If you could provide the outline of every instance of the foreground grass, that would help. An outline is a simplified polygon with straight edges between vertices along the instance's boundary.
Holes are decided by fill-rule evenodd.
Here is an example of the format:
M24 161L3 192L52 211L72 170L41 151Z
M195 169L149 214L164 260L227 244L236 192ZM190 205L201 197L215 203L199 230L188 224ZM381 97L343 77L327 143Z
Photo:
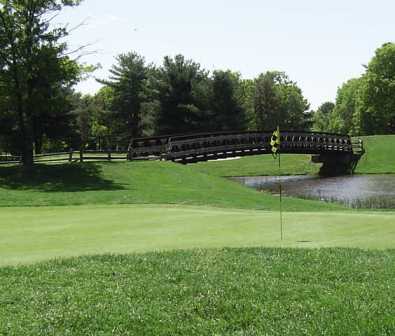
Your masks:
M370 251L333 249L325 250L227 249L186 252L182 251L128 256L86 257L15 268L0 268L0 335L241 335L395 335L394 303L395 299L395 251Z
M278 175L278 168L273 159L270 155L263 155L259 156L245 157L237 160L215 161L195 164L199 171L218 176L259 176L270 175L268 176ZM395 145L395 135L384 135L382 136L376 136L362 137L366 151L359 164L356 173L365 174L374 174L395 173L395 156L391 154ZM311 163L311 155L282 155L282 164L281 175L294 175L317 174L321 165Z
M113 206L91 207L16 208L1 208L0 235L0 265L13 265L21 263L30 263L54 258L109 253L126 253L195 248L245 247L254 246L277 247L354 247L376 249L395 248L395 236L394 213L344 212L286 213L284 217L284 241L280 241L279 216L277 212L270 212L247 210L220 209L203 207Z
M98 204L181 204L204 205L235 208L246 208L270 210L277 210L279 206L278 198L266 193L260 193L223 178L210 175L197 171L193 165L185 166L169 162L125 162L121 163L98 163L51 165L37 165L34 173L30 176L23 175L18 167L0 167L0 207L9 206L46 206L69 205ZM285 204L286 210L295 211L342 209L340 205L326 204L316 201L309 201L289 198Z

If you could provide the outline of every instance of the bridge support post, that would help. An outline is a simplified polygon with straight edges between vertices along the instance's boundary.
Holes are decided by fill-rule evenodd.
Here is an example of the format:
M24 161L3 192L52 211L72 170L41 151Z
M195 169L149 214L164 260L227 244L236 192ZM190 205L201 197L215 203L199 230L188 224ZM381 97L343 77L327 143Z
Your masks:
M312 162L317 163L322 163L322 166L319 172L320 176L327 177L333 176L350 175L354 174L357 165L362 155L351 153L338 153L328 153L317 155L312 155Z

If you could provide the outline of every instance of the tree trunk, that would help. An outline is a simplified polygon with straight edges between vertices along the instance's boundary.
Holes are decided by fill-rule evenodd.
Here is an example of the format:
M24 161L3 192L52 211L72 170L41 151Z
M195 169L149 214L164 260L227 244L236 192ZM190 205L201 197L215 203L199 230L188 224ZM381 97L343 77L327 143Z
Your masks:
M40 137L36 137L34 143L34 150L35 154L42 154L42 146L43 144L42 137L38 136Z
M18 118L20 131L20 135L22 139L22 148L21 159L23 168L26 172L30 172L32 170L34 162L33 155L33 140L32 129L31 125L27 119L23 110L22 99L18 99L17 109L18 111Z
M30 171L32 170L34 164L33 153L33 145L32 141L27 138L29 137L27 137L24 142L23 150L22 155L22 163L24 170L29 172Z

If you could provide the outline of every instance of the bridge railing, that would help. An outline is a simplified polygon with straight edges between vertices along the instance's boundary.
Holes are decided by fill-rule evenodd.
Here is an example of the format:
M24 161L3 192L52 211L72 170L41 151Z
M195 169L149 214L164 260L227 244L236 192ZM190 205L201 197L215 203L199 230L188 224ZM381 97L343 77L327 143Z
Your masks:
M359 155L362 156L365 152L364 144L362 139L357 138L353 138L352 141L352 150L355 155Z
M260 154L271 152L270 140L273 132L266 132L250 131L248 132L230 132L190 134L186 135L169 136L135 139L131 142L129 156L130 159L154 157L158 157L176 161L185 161L189 158L196 159L197 156L204 161L209 156L214 159L216 155L221 156L238 156ZM318 154L325 152L353 152L353 146L350 137L346 135L312 132L303 132L283 131L281 137L281 146L280 150L284 153L295 153Z

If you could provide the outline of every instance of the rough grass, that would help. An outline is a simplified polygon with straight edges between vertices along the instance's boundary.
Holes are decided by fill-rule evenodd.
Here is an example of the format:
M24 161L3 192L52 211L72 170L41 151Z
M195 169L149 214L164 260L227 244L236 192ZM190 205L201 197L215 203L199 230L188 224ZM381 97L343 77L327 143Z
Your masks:
M30 176L25 176L18 167L0 167L0 207L9 206L46 206L69 205L98 204L179 204L208 205L222 207L263 209L268 210L277 210L279 206L278 198L267 193L260 193L223 178L199 172L193 165L185 166L169 162L125 162L121 163L96 163L53 165L36 165L34 173ZM340 205L327 204L316 201L309 201L289 198L285 204L285 210L296 211L342 209Z
M244 247L258 246L273 247L354 247L374 249L395 248L394 212L320 212L284 213L284 241L280 240L279 213L250 210L218 209L213 208L180 206L113 206L38 208L1 208L0 235L0 266L34 262L51 259L55 257L67 257L91 254L148 252L152 251L199 248Z
M50 262L33 266L0 268L0 335L7 335L170 335L376 335L395 335L395 316L394 312L395 292L395 251L372 251L333 249L323 250L249 249L226 249L224 250L182 251L129 256L110 256L90 257Z

